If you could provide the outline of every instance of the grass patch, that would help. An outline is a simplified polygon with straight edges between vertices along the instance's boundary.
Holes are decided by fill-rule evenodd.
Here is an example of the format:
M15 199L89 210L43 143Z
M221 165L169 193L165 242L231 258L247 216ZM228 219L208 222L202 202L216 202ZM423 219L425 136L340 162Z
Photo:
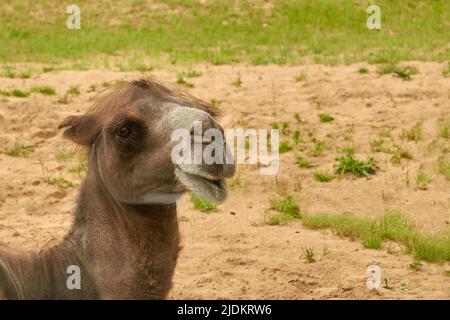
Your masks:
M400 164L402 159L408 160L412 160L414 158L413 157L412 153L408 150L405 149L400 146L396 145L393 145L388 151L389 154L391 154L391 162L394 164Z
M80 90L78 86L73 86L71 87L67 90L66 94L71 95L78 95L80 94Z
M439 137L445 139L449 139L450 137L450 118L445 117L441 117L438 119Z
M292 150L293 149L288 140L284 140L280 142L279 148L279 152L280 154L288 152Z
M330 182L335 178L327 173L323 172L315 172L314 171L313 176L316 181L327 183L328 182Z
M335 165L335 170L339 175L343 175L347 173L350 173L358 177L368 177L376 173L377 168L375 159L370 157L363 161L355 159L352 154L347 154L347 155L340 157L336 159L337 163Z
M393 64L388 64L381 67L378 72L380 75L389 74L393 74L400 78L404 80L412 80L411 76L418 73L418 72L417 68L408 65L404 66L400 66Z
M358 73L362 74L366 74L370 72L369 71L367 68L363 67L362 67L358 69Z
M418 189L422 190L426 190L428 189L428 185L432 182L432 178L427 173L423 171L419 171L417 174L416 179L416 185Z
M319 114L319 116L320 122L325 123L326 123L330 122L334 120L334 117L328 114Z
M404 245L409 253L413 254L415 258L432 262L450 261L450 230L445 230L437 234L423 234L417 230L408 217L398 212L387 212L382 216L373 220L369 218L347 213L336 215L319 214L315 215L306 215L302 217L302 222L308 227L312 229L319 229L330 228L334 230L337 235L354 239L361 239L363 244L367 248L373 248L377 249L382 247L382 241L387 240L398 242Z
M444 77L449 77L450 75L450 62L448 62L446 67L443 69L442 73Z
M25 157L31 153L37 148L38 144L27 145L19 144L21 145L16 145L13 147L4 149L1 153L14 157Z
M191 88L195 85L185 80L184 75L184 73L178 73L177 76L176 83L180 85L187 86L185 87Z
M447 157L441 156L438 160L438 169L439 173L443 175L447 180L450 180L450 159Z
M265 2L254 2L214 1L203 6L200 0L179 1L172 0L156 5L149 10L147 1L116 1L101 0L87 4L80 4L83 13L81 30L70 30L63 27L68 16L61 9L45 1L25 1L0 4L0 62L32 61L51 65L64 61L78 61L73 65L79 68L86 66L102 66L108 63L107 57L113 55L127 61L135 61L138 66L145 56L175 64L183 63L188 64L204 62L215 64L243 63L248 62L255 64L298 64L304 62L306 57L317 63L334 64L341 62L367 61L372 64L410 60L435 60L440 61L448 59L448 33L447 26L450 3L446 0L425 1L419 2L380 0L376 2L383 10L382 30L370 30L366 27L367 13L367 3L342 0L331 1L323 0L309 1L271 0L268 7Z
M215 203L211 202L208 201L197 195L193 193L191 193L191 202L192 202L195 209L200 211L203 212L210 212L216 209L217 205Z
M233 82L232 84L236 87L240 87L242 84L242 82L241 77L239 72L236 78Z
M316 261L315 258L315 253L313 249L314 248L308 248L308 247L303 249L303 256L304 260L308 263L312 263Z
M408 130L403 130L401 136L401 137L410 141L418 142L423 139L422 124L420 123L416 123L413 127Z
M294 80L297 82L307 81L306 80L306 76L303 72L301 73L296 76L295 76Z
M311 168L312 166L312 164L306 159L302 157L298 157L296 163L297 161L297 165L301 168Z
M23 91L19 89L13 89L10 93L11 96L18 97L28 97L30 93L25 91Z
M52 87L48 86L42 86L40 87L33 87L31 90L31 92L38 93L45 95L54 95L56 94L56 90Z
M68 180L61 176L57 176L59 177L46 177L44 178L44 182L50 185L53 185L62 188L71 188L76 187L76 184Z
M279 212L279 214L268 215L268 224L273 225L277 225L285 223L292 220L301 218L300 208L298 204L294 198L290 195L285 197L277 197L270 199L271 209Z

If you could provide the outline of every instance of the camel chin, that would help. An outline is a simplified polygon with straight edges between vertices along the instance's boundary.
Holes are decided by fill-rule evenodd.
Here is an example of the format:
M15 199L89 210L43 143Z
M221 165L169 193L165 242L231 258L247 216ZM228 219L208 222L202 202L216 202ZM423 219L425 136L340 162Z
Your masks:
M214 179L197 174L188 173L177 167L175 170L176 175L179 180L186 188L208 201L218 203L222 202L226 199L228 194L225 180L221 178L219 179Z

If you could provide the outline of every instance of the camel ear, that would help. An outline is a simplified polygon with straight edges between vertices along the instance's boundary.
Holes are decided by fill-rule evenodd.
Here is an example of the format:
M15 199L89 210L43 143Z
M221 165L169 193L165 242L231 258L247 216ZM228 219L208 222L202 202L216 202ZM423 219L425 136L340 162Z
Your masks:
M87 146L93 144L98 134L99 130L99 122L97 118L93 115L83 115L81 116L70 116L66 118L63 122L59 124L58 129L65 128L67 127L63 134L65 138L69 139L78 144Z

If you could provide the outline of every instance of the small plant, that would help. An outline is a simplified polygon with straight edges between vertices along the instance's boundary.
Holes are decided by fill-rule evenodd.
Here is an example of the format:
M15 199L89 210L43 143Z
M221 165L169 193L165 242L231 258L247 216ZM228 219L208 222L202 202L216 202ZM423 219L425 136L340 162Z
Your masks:
M214 203L208 201L197 195L193 193L191 193L191 200L194 206L194 208L202 212L210 212L216 209L217 205Z
M13 89L10 93L10 95L17 97L27 97L29 96L29 92L26 92L19 89Z
M179 73L178 72L177 77L176 83L182 85L183 85L190 88L194 87L194 84L191 83L186 81L184 77L184 75L183 73Z
M39 207L36 202L32 202L26 209L26 213L30 215L35 214L38 212L39 208Z
M328 114L322 113L323 114L319 114L319 116L320 122L325 123L326 123L330 122L334 120L334 117Z
M391 162L395 164L399 164L400 163L402 159L410 160L413 159L411 152L397 145L393 145L389 150L390 155L391 153Z
M284 140L280 142L279 148L279 152L280 154L288 152L292 150L292 146L290 144L288 140Z
M333 176L330 175L324 172L314 172L313 175L314 179L320 182L324 182L325 183L330 182L334 179Z
M298 157L297 160L297 165L301 168L311 168L312 166L310 162L306 159L302 157Z
M382 288L383 287L385 289L390 290L394 289L389 285L388 280L386 277L383 282Z
M314 263L316 261L315 258L315 253L313 249L314 248L309 248L307 247L303 249L303 256L304 260L308 263Z
M298 204L292 196L285 197L279 197L270 199L271 209L276 210L282 214L270 215L269 218L268 223L272 225L277 225L282 224L291 220L301 218L300 209Z
M50 185L52 185L56 186L60 188L72 188L76 186L77 185L61 176L57 176L59 177L46 177L44 178L44 182Z
M87 159L86 155L82 154L84 155L80 155L78 159L78 165L72 167L68 169L68 172L72 174L77 175L81 178L85 171L86 171L87 165Z
M69 102L69 96L66 92L66 94L60 97L57 101L57 103L62 104L68 104Z
M5 69L4 69L1 75L2 77L11 78L15 78L16 74L15 74L14 70L10 69L12 68L7 68Z
M413 270L418 271L421 269L423 265L422 264L419 259L415 258L414 259L409 265Z
M370 232L364 236L363 241L363 245L365 248L372 249L377 249L381 248L382 244L380 235L375 232Z
M336 172L340 175L342 175L346 173L350 173L358 177L368 177L376 173L377 168L375 159L370 157L364 161L358 160L351 155L348 154L336 159L337 163L335 165Z
M297 130L294 132L293 139L294 141L297 145L303 142L302 139L301 134L299 130Z
M331 252L327 246L324 246L322 249L322 255L323 257L328 256Z
M383 138L376 138L370 141L371 151L375 153L382 152L386 152L387 150L384 145L385 141Z
M26 79L30 78L32 74L31 71L27 70L20 72L18 75L19 78L22 79Z
M9 156L16 157L25 157L29 154L35 150L38 145L39 144L26 145L20 144L22 145L15 145L14 147L5 149L0 153L3 153Z
M36 93L40 93L44 95L54 95L56 94L56 90L53 88L49 86L44 86L40 87L33 87L31 90L31 91Z
M404 80L411 80L411 76L418 73L418 69L412 66L398 66L393 64L389 64L384 66L380 69L378 73L381 75L388 74L394 74Z
M296 76L294 77L296 78L294 78L296 82L298 82L305 81L306 79L306 75L302 72Z
M240 73L238 73L237 77L233 83L234 86L236 87L240 87L242 84Z
M319 156L323 155L324 150L325 152L326 146L325 141L321 140L320 140L316 142L312 151L312 155L315 157L319 157Z
M61 162L67 162L70 158L70 156L65 150L61 149L62 150L58 150L58 151L55 158L56 158L56 161Z
M201 72L191 69L190 69L184 73L187 78L190 78L199 77L203 74Z
M448 62L446 68L443 69L442 73L444 77L449 77L450 75L450 62Z
M367 74L369 71L367 68L363 67L362 67L358 69L358 73L363 74Z
M439 137L443 138L444 139L449 139L450 137L450 118L442 117L438 120L439 133Z
M402 131L402 138L412 141L417 142L421 140L422 140L422 124L420 123L416 123L411 129Z
M450 180L450 160L448 159L443 156L438 159L438 165L439 173L443 175L444 175L447 180Z
M78 95L80 94L80 90L78 86L73 86L69 88L66 93L68 95Z
M416 184L418 189L423 190L427 190L428 186L432 181L432 178L426 173L422 171L420 171L417 173L416 180Z
M305 122L302 118L298 113L295 113L294 117L297 123L300 124Z

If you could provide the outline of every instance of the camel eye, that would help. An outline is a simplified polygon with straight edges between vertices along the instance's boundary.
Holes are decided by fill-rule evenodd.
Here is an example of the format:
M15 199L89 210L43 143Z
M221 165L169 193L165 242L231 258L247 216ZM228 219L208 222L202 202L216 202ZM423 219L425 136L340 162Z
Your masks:
M130 135L131 131L128 127L124 126L121 127L116 130L116 133L119 137L124 138L128 137Z

